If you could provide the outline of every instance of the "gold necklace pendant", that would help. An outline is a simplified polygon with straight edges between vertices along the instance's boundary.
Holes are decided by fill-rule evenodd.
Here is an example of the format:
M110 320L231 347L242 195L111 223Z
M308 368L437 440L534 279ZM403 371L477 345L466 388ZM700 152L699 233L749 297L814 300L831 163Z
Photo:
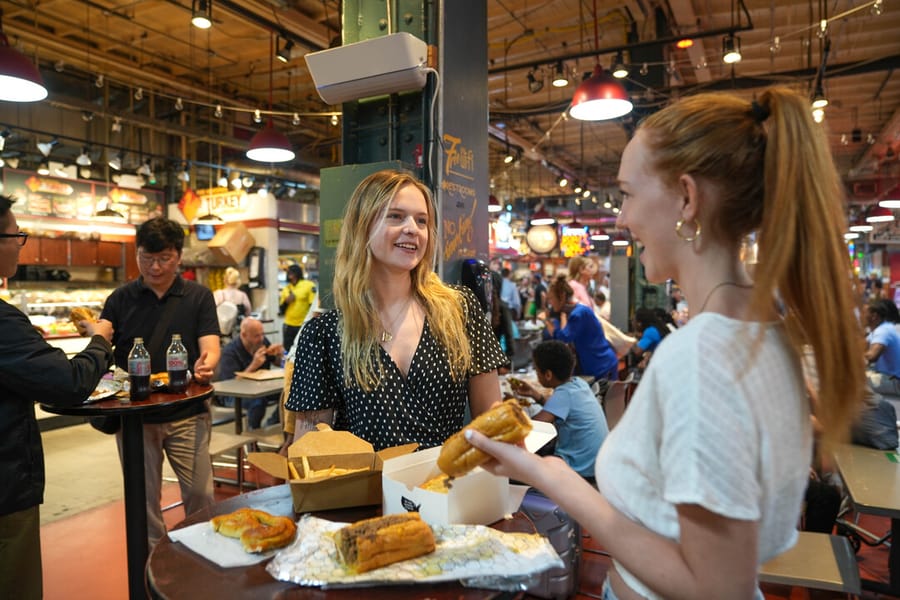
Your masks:
M393 335L386 331L381 332L381 342L383 343L387 343L393 340Z

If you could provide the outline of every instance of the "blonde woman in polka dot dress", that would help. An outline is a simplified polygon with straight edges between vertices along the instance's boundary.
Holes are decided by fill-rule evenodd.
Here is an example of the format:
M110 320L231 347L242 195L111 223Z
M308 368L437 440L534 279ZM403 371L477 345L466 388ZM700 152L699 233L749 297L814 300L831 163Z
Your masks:
M295 440L317 422L330 422L335 429L348 430L380 449L410 442L419 443L422 448L437 446L463 426L467 406L476 416L501 399L496 369L507 361L474 294L466 287L445 285L432 270L437 244L435 211L430 190L410 174L387 169L373 174L360 183L346 207L336 258L333 292L336 309L308 322L300 332L287 409L298 412Z

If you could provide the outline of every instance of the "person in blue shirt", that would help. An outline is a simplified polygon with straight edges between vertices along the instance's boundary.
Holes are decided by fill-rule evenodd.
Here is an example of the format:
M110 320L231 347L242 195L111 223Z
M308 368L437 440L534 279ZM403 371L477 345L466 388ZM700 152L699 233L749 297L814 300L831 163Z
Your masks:
M554 391L548 396L527 382L516 379L510 381L513 391L520 395L530 397L542 405L542 410L532 419L553 423L558 432L554 454L560 457L575 471L589 481L594 482L594 464L599 449L609 432L605 416L597 399L583 378L571 376L575 365L574 356L566 344L555 340L541 342L533 351L533 361L539 384Z
M880 299L870 303L867 308L867 319L870 331L867 337L868 346L865 353L865 357L868 364L867 373L867 379L870 386L874 391L881 394L900 395L900 337L894 323L900 319L897 307L889 300Z
M664 337L671 331L659 312L653 309L645 308L640 308L635 311L634 320L635 328L640 337L629 352L644 366L646 366L646 360L649 356L658 346Z
M618 359L616 353L607 340L602 325L596 317L592 309L574 301L574 292L564 275L560 275L551 283L546 296L547 304L559 318L545 316L541 317L545 325L544 334L546 338L560 340L573 346L576 362L575 374L597 379L617 380L618 371Z

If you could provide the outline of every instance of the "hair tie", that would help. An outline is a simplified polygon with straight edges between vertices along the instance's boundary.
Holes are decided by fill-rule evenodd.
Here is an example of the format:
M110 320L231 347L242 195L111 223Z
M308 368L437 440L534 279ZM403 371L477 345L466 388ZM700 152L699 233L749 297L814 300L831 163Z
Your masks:
M762 106L754 99L751 103L751 111L753 119L758 123L763 123L770 115L770 110Z

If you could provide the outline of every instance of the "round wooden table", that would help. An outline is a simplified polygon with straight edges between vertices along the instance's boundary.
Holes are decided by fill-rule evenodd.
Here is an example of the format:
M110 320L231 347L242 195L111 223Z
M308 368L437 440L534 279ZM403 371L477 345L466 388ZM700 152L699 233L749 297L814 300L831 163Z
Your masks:
M213 395L212 385L201 385L191 381L184 393L153 392L147 400L131 401L127 398L113 397L87 404L72 406L60 406L40 405L43 410L50 413L85 417L104 416L120 416L122 420L122 442L123 470L129 598L133 600L146 598L144 586L144 571L148 556L145 473L143 451L143 419L145 415L167 408L190 402L201 402Z
M522 594L470 588L452 582L437 584L334 589L326 590L275 580L265 569L268 560L245 567L223 568L195 553L183 545L165 537L153 548L147 567L147 581L152 597L170 600L201 598L217 598L265 600L285 599L302 600L408 600L427 598L434 600L484 600L504 598L520 598ZM284 484L258 490L234 497L191 515L177 525L176 529L194 524L245 507L263 510L272 514L296 519L300 516L294 512L289 485ZM335 521L350 522L377 515L381 508L371 506L316 512L316 516ZM534 524L518 512L512 519L498 522L492 526L501 531L535 533Z

